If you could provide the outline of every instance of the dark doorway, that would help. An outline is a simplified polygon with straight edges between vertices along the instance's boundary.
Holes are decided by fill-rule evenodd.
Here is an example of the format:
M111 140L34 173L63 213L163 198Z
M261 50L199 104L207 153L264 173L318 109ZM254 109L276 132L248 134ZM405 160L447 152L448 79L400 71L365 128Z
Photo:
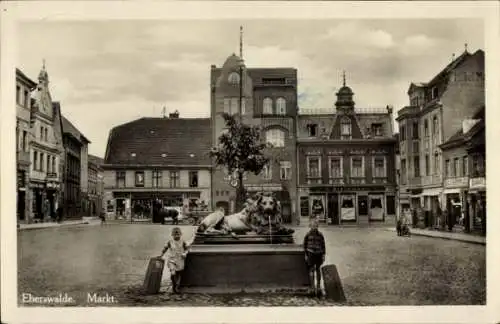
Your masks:
M367 216L368 214L368 196L358 196L358 211L360 216Z
M333 225L339 225L340 223L339 215L339 211L338 194L329 194L328 197L328 217L330 218Z
M20 220L25 220L25 206L26 208L25 200L26 196L25 191L18 191L17 212L19 221Z

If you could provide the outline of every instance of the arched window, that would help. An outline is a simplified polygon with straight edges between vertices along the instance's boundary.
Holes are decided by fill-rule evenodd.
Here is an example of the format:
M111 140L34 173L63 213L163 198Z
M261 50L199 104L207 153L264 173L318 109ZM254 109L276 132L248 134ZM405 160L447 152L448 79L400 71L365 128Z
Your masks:
M277 114L281 115L285 115L286 113L286 100L284 98L280 97L281 98L278 98L276 102L277 110Z
M271 98L267 97L263 99L263 113L266 114L272 114L273 112L272 106L273 102Z
M275 147L284 147L285 133L284 131L280 129L274 128L275 129L271 129L267 130L265 135L266 137L266 141L271 144Z
M352 137L352 129L351 120L348 118L343 118L341 121L341 139L351 139Z

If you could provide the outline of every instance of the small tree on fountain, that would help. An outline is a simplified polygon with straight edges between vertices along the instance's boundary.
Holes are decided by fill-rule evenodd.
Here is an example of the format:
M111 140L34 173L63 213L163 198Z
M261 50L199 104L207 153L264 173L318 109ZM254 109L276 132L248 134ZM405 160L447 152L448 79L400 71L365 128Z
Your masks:
M246 193L243 182L244 172L250 172L258 175L269 162L269 158L265 156L264 149L270 146L261 139L261 131L259 127L245 124L239 120L228 114L224 113L223 118L224 118L227 131L218 137L218 145L211 150L210 155L215 161L216 166L224 167L230 175L237 175L236 198L236 206L237 210L241 210L246 199Z

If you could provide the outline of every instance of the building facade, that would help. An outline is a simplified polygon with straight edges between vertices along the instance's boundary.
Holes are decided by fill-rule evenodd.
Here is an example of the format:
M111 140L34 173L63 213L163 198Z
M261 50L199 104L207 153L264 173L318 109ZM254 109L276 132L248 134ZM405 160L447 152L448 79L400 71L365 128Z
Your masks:
M62 118L62 127L65 156L64 185L63 213L65 218L70 219L80 218L83 216L87 216L85 207L86 199L86 191L84 191L82 184L84 178L87 181L88 172L82 173L82 166L86 160L87 148L90 142L64 115Z
M270 163L259 175L251 174L246 174L244 178L245 189L250 193L259 191L272 192L281 202L283 218L285 222L289 223L297 219L296 214L296 182L297 176L293 167L296 163L296 153L297 83L297 70L293 68L246 68L239 57L234 54L227 58L222 67L211 66L211 124L212 132L211 137L213 146L217 145L219 137L224 130L225 126L222 114L227 113L240 116L243 122L252 125L259 125L262 130L262 137L273 146L266 150L265 154L270 157ZM224 207L226 211L235 212L236 189L229 184L234 175L229 175L224 169L216 168L211 175L212 188L211 197L212 208L217 207ZM241 111L239 101L241 91L242 98Z
M393 135L392 108L376 109L357 109L353 100L354 93L345 84L337 93L336 109L301 111L298 120L297 154L298 192L298 203L300 207L300 215L305 220L312 215L332 225L349 224L357 224L394 223L396 214L395 205L396 192L395 139Z
M103 208L102 204L103 198L103 171L102 169L103 159L89 154L88 159L88 188L89 210L88 216L99 216Z
M410 104L398 111L397 121L399 125L401 166L400 204L402 208L410 208L414 210L422 210L419 222L426 226L439 226L439 221L442 211L446 209L446 201L443 191L443 180L444 161L440 146L458 131L462 126L462 121L471 117L480 106L484 105L484 52L479 50L472 54L466 51L455 59L427 83L411 83L408 92Z
M33 137L30 121L31 115L31 93L36 87L36 83L25 75L22 71L16 68L16 115L17 119L16 126L16 147L17 181L17 221L27 223L30 221L31 209L32 192L29 187L30 171L31 162L30 153L30 143Z
M106 211L109 216L113 215L119 218L142 217L151 217L154 203L166 206L191 208L194 204L207 203L211 200L211 183L210 179L211 163L209 154L211 146L211 136L210 119L206 118L185 119L179 117L179 113L174 113L164 118L142 118L113 128L110 133L103 166L104 174L104 198Z
M30 142L30 154L31 162L29 182L30 192L32 218L36 221L45 221L55 216L55 212L60 199L62 175L60 171L61 163L61 156L63 153L63 144L60 135L60 117L54 108L49 89L49 77L44 65L39 74L34 100L32 101L30 122L32 131L32 139Z
M461 129L446 142L439 146L443 152L444 166L444 182L443 189L445 204L449 217L447 222L450 226L461 227L466 231L476 231L485 234L486 230L486 220L485 151L485 124L484 117L485 110L484 106L479 108L478 112L470 119L464 120Z

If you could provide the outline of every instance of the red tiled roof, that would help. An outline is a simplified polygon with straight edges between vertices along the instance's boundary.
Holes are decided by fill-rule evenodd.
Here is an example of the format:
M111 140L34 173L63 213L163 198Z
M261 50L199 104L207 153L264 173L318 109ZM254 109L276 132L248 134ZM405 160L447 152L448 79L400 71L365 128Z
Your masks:
M142 118L116 127L111 130L105 157L105 164L138 165L187 165L194 166L211 165L209 154L211 147L211 127L209 118Z

